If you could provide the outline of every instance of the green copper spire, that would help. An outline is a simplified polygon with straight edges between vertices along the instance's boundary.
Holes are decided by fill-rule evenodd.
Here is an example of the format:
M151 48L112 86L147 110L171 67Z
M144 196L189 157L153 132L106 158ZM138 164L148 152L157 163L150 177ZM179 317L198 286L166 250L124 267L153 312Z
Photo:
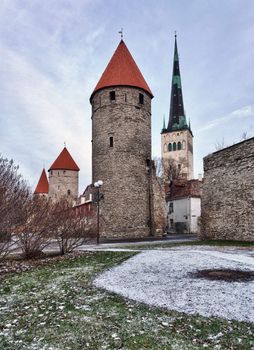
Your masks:
M174 51L173 70L172 81L171 94L170 109L168 126L166 131L168 132L176 130L189 129L186 118L184 109L182 89L179 62L179 58L177 46L177 36L175 33L175 44Z
M162 131L162 133L167 131L165 120L165 113L163 116L163 125L161 133Z

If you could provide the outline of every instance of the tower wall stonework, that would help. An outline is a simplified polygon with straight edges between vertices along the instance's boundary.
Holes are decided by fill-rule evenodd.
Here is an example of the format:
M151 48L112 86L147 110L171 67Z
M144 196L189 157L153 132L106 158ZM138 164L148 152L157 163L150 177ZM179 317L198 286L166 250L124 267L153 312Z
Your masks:
M103 180L103 186L101 190L104 196L101 202L101 236L107 238L127 238L144 237L152 234L151 225L153 219L152 200L151 176L148 162L151 160L151 96L141 89L133 87L116 87L105 88L94 93L91 100L92 108L92 179L93 183L99 180ZM115 100L110 100L110 91L115 91ZM144 104L140 103L138 94L144 95Z
M253 213L254 201L254 138L242 142L209 155L204 158L204 174L203 189L201 205L201 213L202 225L200 238L205 239L232 240L254 241L254 217Z
M175 161L177 166L181 163L181 175L188 180L193 179L193 138L189 130L176 130L176 131L164 133L161 134L161 154L163 159L171 159ZM181 150L173 150L169 151L168 146L171 142L171 146L174 143L178 144L178 142L181 142Z
M49 191L48 195L52 200L57 201L64 197L68 198L72 200L78 197L78 191L79 175L78 171L68 170L50 170L49 173Z

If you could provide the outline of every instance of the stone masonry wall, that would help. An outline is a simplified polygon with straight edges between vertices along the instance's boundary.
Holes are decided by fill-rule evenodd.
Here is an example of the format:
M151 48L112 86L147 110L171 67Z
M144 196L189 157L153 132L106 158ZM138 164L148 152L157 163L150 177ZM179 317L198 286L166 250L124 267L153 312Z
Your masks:
M201 208L202 225L200 238L233 240L254 241L254 142L254 138L252 138L232 146L214 153L204 158L204 178Z
M72 200L77 198L78 196L79 173L78 171L68 170L52 170L50 171L49 172L49 191L48 196L53 199L51 200L57 201L63 197L64 197L68 198ZM68 191L70 191L70 194L68 194Z
M101 237L109 238L127 238L144 237L152 234L151 229L152 216L151 204L152 196L150 182L150 172L146 161L151 159L151 98L147 93L140 89L132 87L116 87L114 88L106 88L95 93L91 101L92 105L92 183L102 179L103 183L101 190L104 196L100 203L101 209ZM110 91L115 91L116 100L111 101L109 97ZM139 93L144 94L144 104L139 104ZM113 147L110 147L110 137L113 137Z

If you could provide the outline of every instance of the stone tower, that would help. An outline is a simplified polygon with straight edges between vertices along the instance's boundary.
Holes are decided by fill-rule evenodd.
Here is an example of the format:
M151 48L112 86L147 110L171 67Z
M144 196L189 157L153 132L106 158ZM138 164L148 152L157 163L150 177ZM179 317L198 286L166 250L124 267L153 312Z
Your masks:
M37 185L34 192L35 195L39 196L48 197L49 185L45 169L43 168L42 172Z
M64 197L68 199L72 200L78 197L79 172L79 168L68 151L65 146L60 154L54 162L49 169L49 190L48 195L52 200L56 201Z
M116 50L93 92L90 99L92 107L92 179L93 183L99 180L103 181L102 191L104 196L101 202L101 236L107 238L122 238L143 237L152 235L153 211L151 188L151 105L152 93L123 40L121 40Z
M180 176L188 180L193 179L193 135L190 127L187 123L184 107L179 64L179 60L177 46L177 39L175 34L175 42L173 66L173 70L171 94L170 107L169 120L166 128L165 119L161 134L161 151L162 159L172 159L173 161L180 171Z

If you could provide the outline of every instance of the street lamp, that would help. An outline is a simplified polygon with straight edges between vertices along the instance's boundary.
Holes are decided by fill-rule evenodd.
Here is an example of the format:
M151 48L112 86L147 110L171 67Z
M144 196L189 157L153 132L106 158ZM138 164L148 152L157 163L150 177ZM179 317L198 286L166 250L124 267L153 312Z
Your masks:
M100 188L103 184L103 181L102 180L98 180L98 181L94 183L94 187L98 188L97 189L97 244L99 244L99 237L100 239L99 232L99 223L100 225L99 218L100 220L99 209L100 193Z

